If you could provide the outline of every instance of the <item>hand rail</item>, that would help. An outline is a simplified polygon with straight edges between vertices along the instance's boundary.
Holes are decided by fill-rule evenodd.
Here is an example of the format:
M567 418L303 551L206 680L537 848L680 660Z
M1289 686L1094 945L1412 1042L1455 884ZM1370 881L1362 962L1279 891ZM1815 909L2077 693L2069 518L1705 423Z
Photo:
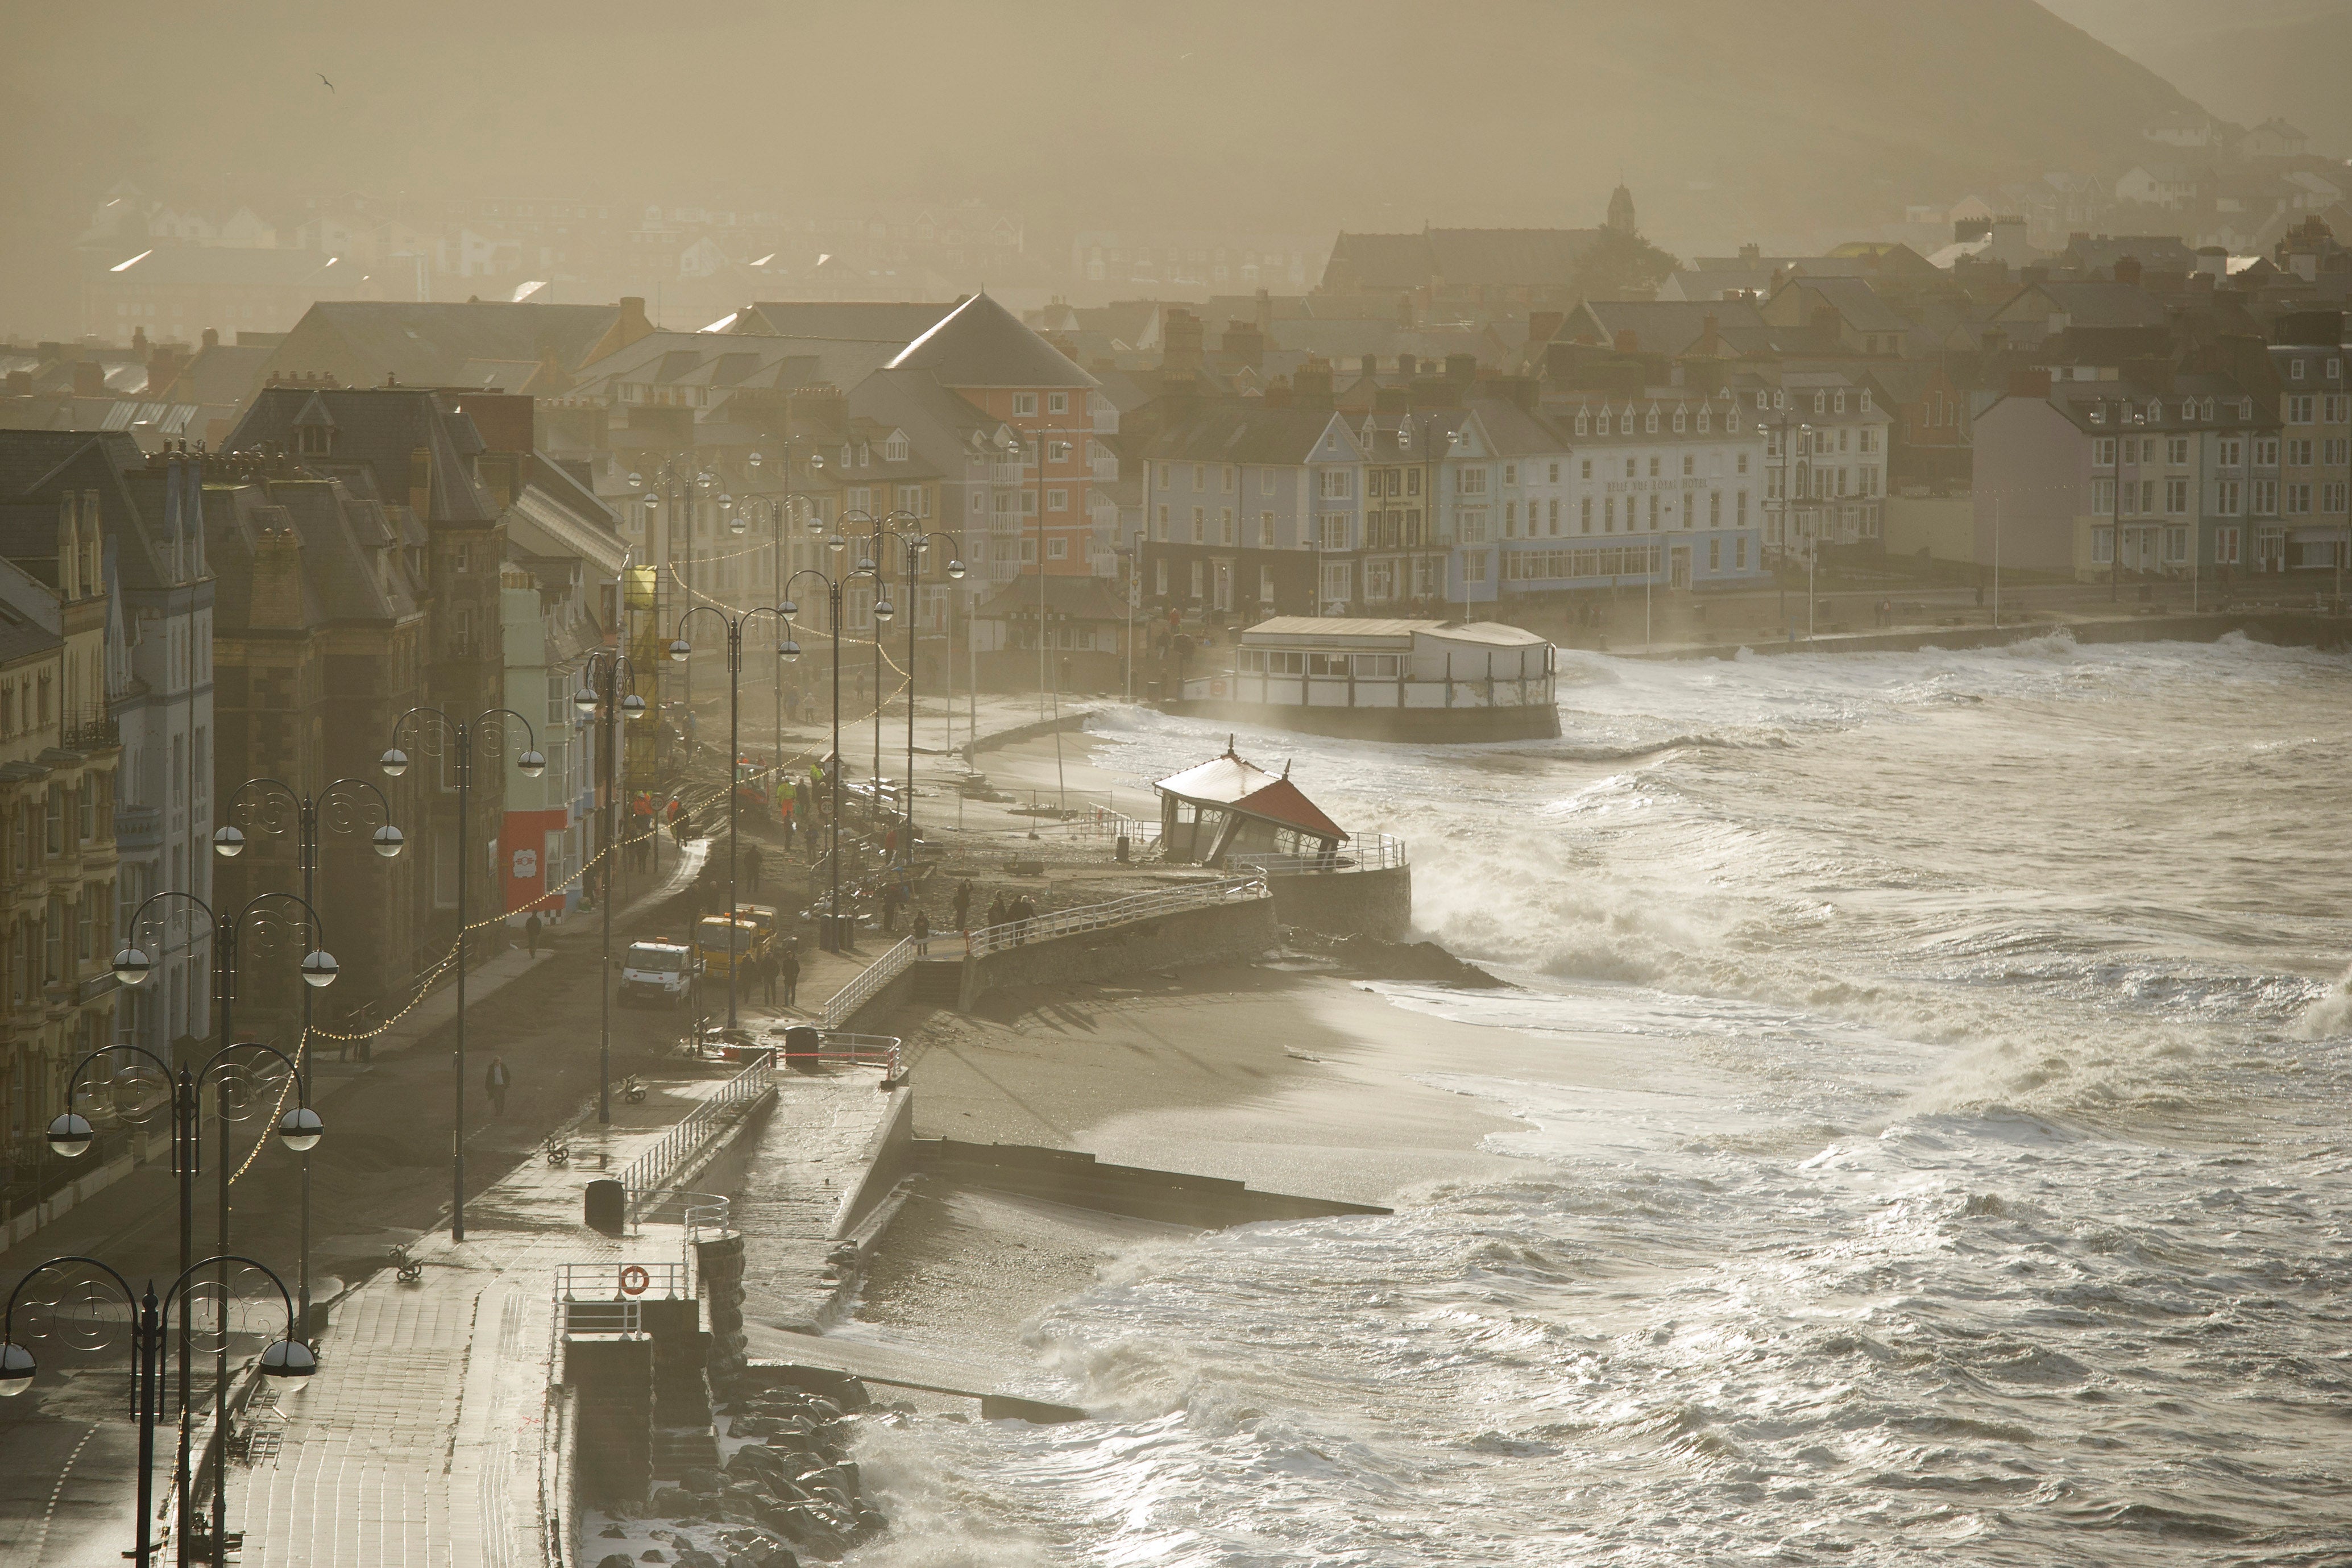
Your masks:
M793 1051L785 1047L777 1047L777 1058L785 1063L809 1061L882 1068L887 1079L899 1079L903 1042L901 1037L821 1029L819 1048L814 1051ZM784 1033L786 1028L779 1026L778 1033Z
M732 1078L672 1127L657 1142L623 1169L618 1177L627 1194L627 1217L634 1222L646 1200L659 1191L677 1169L707 1139L719 1118L731 1108L769 1092L772 1087L772 1053L762 1051L760 1058Z
M984 956L1035 941L1046 940L1131 922L1191 909L1212 907L1236 900L1271 898L1271 892L1262 877L1251 877L1184 887L1162 889L1118 900L1050 911L1027 919L979 929L967 935L968 952L973 956Z
M819 1027L829 1030L836 1029L911 964L918 955L916 941L910 937L887 951L824 1003L819 1016Z
M1231 857L1232 866L1252 869L1261 875L1286 875L1306 873L1387 869L1407 865L1406 841L1391 834L1357 834L1348 845L1319 853L1286 855L1243 853Z

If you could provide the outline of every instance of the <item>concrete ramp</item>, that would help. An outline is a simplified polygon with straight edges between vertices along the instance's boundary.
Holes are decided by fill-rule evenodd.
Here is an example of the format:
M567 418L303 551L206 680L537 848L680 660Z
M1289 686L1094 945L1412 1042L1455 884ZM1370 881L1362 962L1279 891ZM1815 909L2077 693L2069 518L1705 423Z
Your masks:
M753 1382L798 1382L793 1374L806 1372L851 1375L865 1384L979 1400L983 1419L1013 1418L1045 1425L1088 1419L1084 1410L973 1386L975 1380L962 1367L918 1353L845 1339L799 1335L788 1355L755 1360L747 1366L747 1376Z

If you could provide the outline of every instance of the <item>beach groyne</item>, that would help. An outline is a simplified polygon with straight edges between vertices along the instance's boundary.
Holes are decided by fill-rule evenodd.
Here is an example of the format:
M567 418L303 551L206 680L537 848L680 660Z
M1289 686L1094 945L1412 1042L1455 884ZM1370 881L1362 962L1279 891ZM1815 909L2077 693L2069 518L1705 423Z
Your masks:
M1304 928L1335 937L1370 936L1388 942L1402 939L1411 930L1412 905L1412 875L1409 864L1370 869L1267 875L1274 900L1276 919L1282 925Z

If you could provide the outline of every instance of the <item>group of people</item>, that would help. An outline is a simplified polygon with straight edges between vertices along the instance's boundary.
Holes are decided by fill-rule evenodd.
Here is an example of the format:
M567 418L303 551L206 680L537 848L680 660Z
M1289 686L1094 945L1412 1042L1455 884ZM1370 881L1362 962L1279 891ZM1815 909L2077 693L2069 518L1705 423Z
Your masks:
M778 1005L781 989L781 1005L796 1006L797 987L803 965L796 946L782 946L752 956L745 961L741 978L746 991L761 995L766 1005Z

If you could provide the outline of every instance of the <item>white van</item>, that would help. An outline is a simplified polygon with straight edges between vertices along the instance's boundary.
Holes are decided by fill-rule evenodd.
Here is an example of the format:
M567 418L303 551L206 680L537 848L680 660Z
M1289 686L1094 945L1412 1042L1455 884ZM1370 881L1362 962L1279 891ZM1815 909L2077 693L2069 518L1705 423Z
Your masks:
M687 1002L697 966L692 952L685 945L641 941L631 944L625 957L618 998L625 1005L640 1000L682 1005Z

